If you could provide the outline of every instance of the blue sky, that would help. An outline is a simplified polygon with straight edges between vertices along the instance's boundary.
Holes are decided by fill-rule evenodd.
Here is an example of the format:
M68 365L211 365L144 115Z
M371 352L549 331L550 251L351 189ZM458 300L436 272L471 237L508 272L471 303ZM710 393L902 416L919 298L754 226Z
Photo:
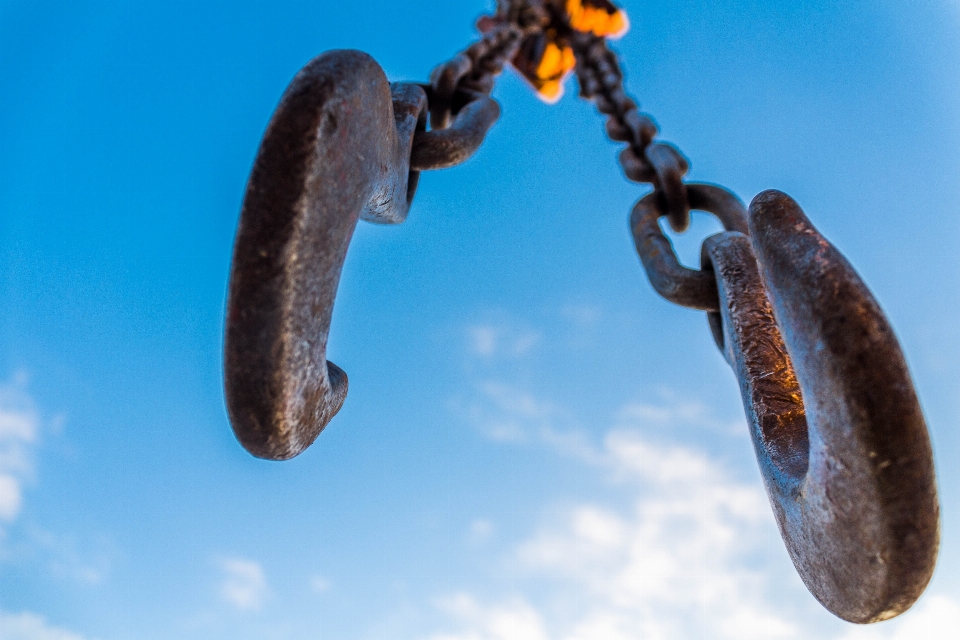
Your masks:
M627 213L644 190L622 179L600 118L571 86L559 105L544 105L508 70L494 92L503 113L480 152L463 167L424 175L409 220L399 227L359 226L345 267L331 332L330 357L351 376L348 402L312 448L289 463L254 460L235 443L225 415L221 378L223 310L233 236L248 171L270 114L295 71L324 49L355 48L372 53L392 79L418 80L469 43L485 2L61 2L0 0L0 599L0 635L4 640L315 639L518 640L828 638L839 640L952 639L960 625L960 473L953 462L960 448L960 262L960 79L960 5L952 1L769 2L745 0L628 2L632 30L618 45L631 92L692 161L691 179L722 183L746 200L767 187L788 191L860 271L898 330L928 419L939 464L943 546L935 579L915 608L897 620L861 629L836 620L807 594L781 545L756 468L733 375L717 352L701 313L671 306L650 290L627 232ZM696 263L700 241L719 227L699 214L690 232L675 239L683 260Z

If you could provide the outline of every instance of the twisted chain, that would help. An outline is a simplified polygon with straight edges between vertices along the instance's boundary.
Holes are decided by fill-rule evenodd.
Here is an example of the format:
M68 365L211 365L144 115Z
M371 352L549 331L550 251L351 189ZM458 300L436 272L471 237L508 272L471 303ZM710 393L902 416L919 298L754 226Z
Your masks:
M430 101L431 128L442 129L449 126L453 111L455 96L459 90L467 90L489 96L493 90L496 78L510 60L514 58L524 38L541 30L546 20L546 13L539 7L518 3L506 9L506 15L500 15L495 18L481 18L481 28L486 27L482 37L446 63L439 66L431 73L430 82L431 95Z

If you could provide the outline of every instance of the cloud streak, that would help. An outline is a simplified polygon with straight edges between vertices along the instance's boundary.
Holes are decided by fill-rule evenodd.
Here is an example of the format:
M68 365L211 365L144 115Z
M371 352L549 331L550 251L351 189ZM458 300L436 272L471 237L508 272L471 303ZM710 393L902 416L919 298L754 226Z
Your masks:
M629 498L618 503L585 502L566 507L524 538L513 542L503 553L503 565L513 569L499 595L484 600L466 590L441 598L436 605L450 618L450 630L427 636L431 640L674 640L709 638L720 640L787 640L816 637L846 640L954 639L960 624L960 603L944 595L931 594L914 609L892 622L860 628L840 622L821 609L804 588L785 551L760 481L737 478L717 459L694 447L666 444L644 434L663 433L664 427L704 422L706 427L724 427L699 404L685 401L656 406L633 403L624 406L598 443L583 433L563 407L501 384L481 385L471 417L495 442L544 444L625 489ZM497 437L507 431L512 438Z
M27 377L23 374L19 374L10 382L0 385L0 526L12 523L20 514L23 503L23 483L34 476L33 451L37 444L40 422L35 404L26 390Z
M480 324L467 327L466 333L470 354L486 359L497 358L520 358L530 353L540 342L542 337L539 332L518 330L504 325Z
M85 640L84 636L65 629L51 625L44 617L35 614L26 612L16 614L12 613L0 612L0 628L3 640Z
M264 571L259 563L251 560L239 558L228 558L219 561L219 567L223 575L219 588L220 597L226 602L241 611L260 611L268 594L268 589Z

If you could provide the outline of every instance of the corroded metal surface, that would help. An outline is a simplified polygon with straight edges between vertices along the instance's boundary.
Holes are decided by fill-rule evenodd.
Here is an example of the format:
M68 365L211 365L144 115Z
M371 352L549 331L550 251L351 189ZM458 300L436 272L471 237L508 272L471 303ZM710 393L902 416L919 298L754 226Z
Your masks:
M939 516L931 447L923 416L898 342L875 299L843 256L817 232L795 202L780 192L763 192L750 207L750 238L738 233L722 233L704 243L704 266L716 274L723 329L720 346L737 375L763 478L786 546L801 577L815 597L833 613L850 622L867 623L892 618L910 607L926 587L935 565L939 536Z
M409 158L414 132L427 103L422 90L400 88L395 111L390 86L378 64L363 52L334 50L315 58L296 75L268 126L248 184L236 240L230 281L225 344L225 392L232 425L241 444L257 457L286 460L308 447L341 406L347 393L347 374L324 357L333 304L347 247L360 216L390 222L405 218L410 192Z
M292 458L310 445L343 404L347 390L347 375L325 357L334 301L349 242L359 218L381 223L400 223L406 218L421 169L452 166L470 158L499 114L499 106L483 93L463 91L453 97L453 120L448 129L426 132L427 92L417 84L390 84L379 65L366 54L355 51L331 51L316 58L295 76L268 126L249 181L237 235L230 281L225 344L225 385L227 405L234 431L243 446L256 456L276 460Z

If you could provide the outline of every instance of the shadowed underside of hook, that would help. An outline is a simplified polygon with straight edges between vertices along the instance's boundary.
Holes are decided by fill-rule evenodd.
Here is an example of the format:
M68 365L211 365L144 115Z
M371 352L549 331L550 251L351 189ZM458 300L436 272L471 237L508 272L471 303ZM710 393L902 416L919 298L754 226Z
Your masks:
M891 618L908 609L924 590L933 572L939 541L939 513L929 436L903 355L892 329L870 292L843 256L817 232L795 202L782 193L769 191L757 196L750 207L750 239L738 233L722 233L704 243L705 264L716 272L721 304L724 354L736 371L764 480L783 538L799 574L815 597L831 612L850 622L867 623Z

